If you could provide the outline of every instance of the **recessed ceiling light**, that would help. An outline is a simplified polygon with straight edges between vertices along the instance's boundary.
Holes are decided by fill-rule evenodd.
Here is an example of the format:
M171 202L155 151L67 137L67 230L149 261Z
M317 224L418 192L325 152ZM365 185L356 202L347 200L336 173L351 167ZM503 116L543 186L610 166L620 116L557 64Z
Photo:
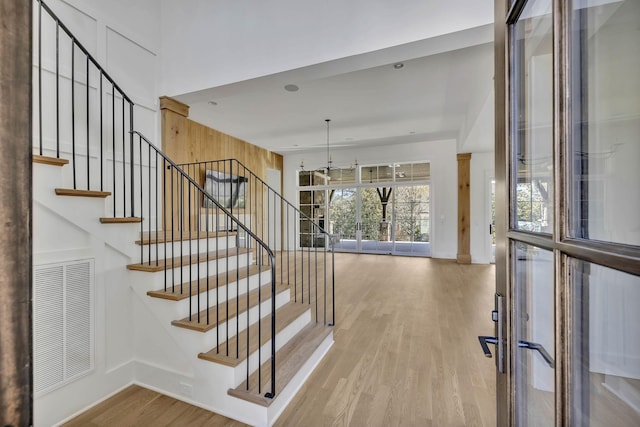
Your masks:
M293 144L293 147L299 147L299 144Z
M398 63L393 64L393 68L397 70L402 69L404 66L404 64L400 62Z
M208 105L209 104L213 106L217 106L219 104L215 101L212 100L208 101Z
M299 90L299 88L297 85L293 84L288 84L284 86L284 88L285 90L291 92L295 92Z
M409 134L411 135L413 135L417 132L413 131L410 131Z
M346 137L345 140L348 141L352 141L355 139L351 137Z

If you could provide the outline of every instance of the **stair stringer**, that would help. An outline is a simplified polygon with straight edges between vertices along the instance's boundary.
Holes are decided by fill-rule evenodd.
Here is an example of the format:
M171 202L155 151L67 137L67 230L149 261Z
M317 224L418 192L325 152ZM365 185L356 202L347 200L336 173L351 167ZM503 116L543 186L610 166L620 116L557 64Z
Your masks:
M145 286L136 286L140 281L139 276L150 273L130 272L139 278L131 282L136 301L134 305L136 358L135 363L135 382L143 386L206 409L251 425L264 426L269 424L269 412L274 410L228 395L227 391L244 381L246 374L246 361L234 367L198 359L198 353L207 351L215 345L215 328L205 333L173 326L170 322L176 315L175 302L146 296ZM306 310L295 320L276 335L276 343L279 348L311 321L310 310ZM277 296L276 304L277 309L290 301L289 292L282 292ZM262 317L270 314L271 300L262 302ZM250 313L251 324L258 320L257 310L255 306ZM263 358L270 353L270 340L262 348ZM257 366L257 362L254 359L250 363L250 374ZM240 325L240 330L244 330L247 322L243 321ZM150 354L154 351L160 352L161 357L156 353ZM189 313L178 313L178 317ZM284 398L288 388L283 391ZM220 340L225 339L223 332ZM257 358L253 352L252 359Z

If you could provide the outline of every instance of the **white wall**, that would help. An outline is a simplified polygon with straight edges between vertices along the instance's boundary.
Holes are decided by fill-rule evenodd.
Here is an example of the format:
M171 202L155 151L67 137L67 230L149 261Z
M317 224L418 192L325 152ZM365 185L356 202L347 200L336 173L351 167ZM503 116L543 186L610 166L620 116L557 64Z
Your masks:
M431 211L432 215L431 246L431 255L435 258L456 258L457 250L457 174L456 141L452 140L370 147L365 149L332 150L333 166L338 167L347 167L357 159L360 165L427 161L431 163ZM287 154L284 158L284 197L295 203L298 199L296 191L297 180L296 176L301 160L304 160L305 169L310 170L326 166L326 153L322 152Z
M491 241L489 233L489 224L491 223L490 210L490 205L491 189L489 185L490 179L494 178L494 152L488 152L484 153L472 153L471 162L471 187L470 191L471 213L471 222L470 247L472 263L489 263L491 260Z
M95 368L86 375L60 388L35 396L34 417L36 426L47 426L57 423L132 382L134 378L133 322L129 273L125 268L137 252L133 243L139 232L139 225L105 226L98 223L98 217L106 215L111 202L54 196L53 187L71 188L71 165L61 168L34 164L33 253L35 266L88 258L95 259ZM160 7L154 0L111 0L107 2L95 0L47 0L48 4L71 31L135 103L136 128L158 143L158 107L160 32ZM45 155L55 155L56 135L55 106L55 27L50 19L44 18L43 29L53 31L43 33L43 75L42 79L48 86L43 89L43 139ZM89 92L92 115L90 125L92 183L99 182L99 119L92 116L100 109L98 73L91 70ZM76 60L76 90L81 90L76 114L81 118L75 130L83 144L86 133L84 100L86 75L77 55ZM60 89L65 92L60 102L62 120L70 116L71 61L60 62ZM70 121L61 123L61 157L71 158L71 126ZM34 97L37 102L38 57L34 53ZM70 40L61 36L61 59L70 52ZM110 87L103 87L104 106L110 105ZM38 145L38 119L34 116L34 146ZM107 144L105 166L110 169L110 148ZM34 27L37 28L38 5L34 2ZM86 182L86 168L79 173L80 183ZM103 130L106 137L110 136L110 121ZM86 160L86 153L83 148L80 156ZM34 114L38 111L36 102L34 106Z
M258 77L400 45L492 23L493 19L493 2L489 0L468 1L462 0L405 0L401 3L382 0L319 1L303 0L276 0L252 2L232 0L162 0L162 46L163 92L169 95L176 95Z

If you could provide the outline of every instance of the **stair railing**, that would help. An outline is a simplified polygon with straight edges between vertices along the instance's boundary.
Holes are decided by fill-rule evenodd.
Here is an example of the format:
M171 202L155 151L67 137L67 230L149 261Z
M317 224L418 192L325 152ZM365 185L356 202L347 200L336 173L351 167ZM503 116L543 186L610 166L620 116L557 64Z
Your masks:
M190 313L181 323L194 329L207 330L216 328L216 351L229 357L246 359L246 386L249 391L251 373L258 371L258 393L273 399L276 391L276 258L269 246L199 185L142 134L134 129L134 103L43 1L37 0L38 21L34 38L37 66L34 76L39 81L33 86L39 103L34 110L37 140L34 144L34 151L41 155L67 159L72 165L73 189L110 192L113 200L113 217L117 219L127 217L140 220L140 262L128 266L132 270L163 272L164 292L188 296ZM235 349L221 344L246 329L246 350L242 355L237 339ZM249 325L270 315L270 331L259 326L257 334L250 334ZM202 220L212 214L223 217L233 230ZM252 284L250 271L257 269L257 284ZM52 60L52 66L45 70L43 55ZM84 78L76 73L79 63L83 64ZM250 311L252 292L258 303ZM251 357L252 342L259 350ZM269 271L270 285L262 276ZM61 48L62 42L69 47L65 50ZM263 351L262 346L270 347L269 351ZM45 121L44 116L56 118Z
M237 159L224 159L189 163L177 165L197 182L205 183L204 190L230 202L228 210L242 221L271 248L276 248L276 260L279 264L280 282L287 284L293 288L294 301L312 306L312 316L315 322L331 326L335 324L335 308L334 239L325 229L290 202ZM311 238L304 242L299 237L299 232Z
M72 168L73 189L111 192L113 217L134 217L134 199L135 189L130 185L133 172L132 131L134 127L134 103L107 72L72 33L45 2L37 0L37 34L34 38L34 50L37 54L37 85L33 86L37 94L36 108L37 120L33 121L37 128L37 145L36 150L39 155L61 158L61 152L67 156ZM45 117L56 118L44 121Z

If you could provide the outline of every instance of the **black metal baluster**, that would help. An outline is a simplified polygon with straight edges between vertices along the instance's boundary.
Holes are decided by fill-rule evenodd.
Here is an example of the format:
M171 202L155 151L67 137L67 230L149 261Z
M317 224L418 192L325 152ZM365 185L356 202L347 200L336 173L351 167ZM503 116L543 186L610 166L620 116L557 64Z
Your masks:
M328 235L325 239L325 249L323 253L323 264L324 276L323 285L324 305L323 322L326 326L327 322L326 316L327 306L327 297L326 293L327 291L326 287L327 279L327 255L326 257L327 249L327 245L329 245L332 243L329 241L327 242Z
M201 305L200 296L200 234L200 220L199 195L194 195L194 199L196 214L196 229L195 233L197 241L196 242L197 255L196 259L197 263L197 287L196 291L197 293L197 297L198 323L200 323L200 309ZM206 261L207 266L208 264L208 253L205 257Z
M226 355L229 356L229 341L230 337L229 332L229 303L230 289L228 264L229 254L229 232L227 232L227 237L225 240L226 244L225 259L225 273L226 281L225 279L226 287L226 310L225 314L226 332ZM231 221L229 217L225 216L225 224L229 224L224 228L231 228ZM225 173L226 171L226 164L225 166ZM236 301L238 297L236 294Z
M140 213L141 219L143 216L143 210L144 206L143 199L144 195L142 181L142 175L143 171L141 166L140 169L140 181L141 185L140 196L140 200L141 204ZM143 250L145 237L144 234L144 221L141 221L141 239L142 243L141 248L141 257L140 262L142 266L144 263L144 259ZM140 164L142 164L142 136L138 134L139 146L139 154ZM152 243L149 235L147 238L148 251L151 251L151 247ZM115 172L115 150L114 152L114 174ZM115 215L115 202L116 198L114 196L114 217ZM114 189L115 187L115 181L114 183Z
M304 281L305 277L304 270L304 246L302 246L302 241L301 244L301 260L300 264L301 270L301 303L305 304L304 303ZM301 230L302 228L302 223L301 225ZM301 233L302 235L302 229L301 231L300 235ZM305 222L307 221L305 218Z
M280 230L280 237L281 241L280 248L280 282L283 283L284 281L284 276L283 263L284 265L283 257L284 253L283 253L285 246L285 242L282 241L284 236L284 234L282 228ZM281 197L280 200L280 209L281 217L279 222L281 226L283 221L284 213L283 215L284 205ZM278 194L274 192L276 195Z
M209 257L210 250L209 233L210 228L209 223L209 203L207 203L206 196L203 195L203 203L205 206L205 223L206 243L206 247L207 257ZM210 323L210 298L209 294L210 288L210 275L209 262L207 262L206 272L207 276L206 281L206 322L208 326Z
M291 282L290 277L290 261L291 243L290 239L291 237L289 233L290 225L290 217L289 215L291 210L289 206L287 206L287 215L286 234L287 240L286 244L287 256L287 282L290 286Z
M99 82L99 87L100 95L99 93L100 111L100 159L100 191L104 191L103 179L104 173L104 158L103 135L103 74L100 69ZM133 133L132 136L133 139Z
M56 157L60 159L60 108L59 85L59 23L56 19Z
M71 96L72 126L72 151L73 173L73 188L76 189L76 169L75 146L75 41L72 37L71 42L72 49L71 52L71 68Z
M188 216L187 221L189 244L188 242L189 258L188 268L189 270L189 290L190 312L190 322L191 320L191 305L193 300L192 283L193 283L192 274L193 269L192 264L192 252L191 227L192 229L191 219L192 215L191 210L191 186L187 183L188 187L187 192L188 201L187 199L188 212ZM197 319L199 323L199 310L197 315Z
M151 144L147 144L147 148L148 154L147 158L148 176L148 183L147 188L149 189L148 200L148 221L149 239L151 240L152 231L151 230L152 222L151 224L152 204L152 193L151 188L152 184L151 177ZM148 264L151 265L151 255L152 249L150 244L148 254ZM157 236L156 234L155 244L156 254L156 259L158 254L158 247ZM141 157L140 162L140 169L143 170L143 160ZM126 216L126 204L122 215ZM123 180L125 175L123 169ZM133 159L133 158L129 160L133 163ZM123 149L124 147L124 138L123 140ZM158 265L157 260L156 261L156 265ZM141 182L141 188L142 186L142 180ZM124 122L123 123L123 129L124 127ZM124 149L123 154L124 156ZM124 103L124 97L123 100Z
M90 96L89 87L90 83L89 76L90 71L89 66L89 56L86 56L86 109L87 107L86 116L86 131L87 153L87 190L90 190L90 128Z
M175 240L176 236L175 225L175 216L177 208L175 193L177 183L174 185L174 170L172 166L169 166L170 175L171 183L171 207L170 205L171 213L171 255L172 265L175 261ZM172 293L175 293L175 272L173 269L171 273L172 289ZM165 252L165 258L167 258L167 254Z
M126 216L126 166L125 143L125 95L121 91L122 101L122 161L123 173L122 178L123 182L123 217ZM151 209L149 209L149 214L151 213ZM140 161L142 166L142 158ZM150 147L149 149L149 156L150 154ZM148 183L150 188L150 181L149 183ZM150 224L149 227L150 230Z
M158 183L158 153L154 147L155 157L155 190L154 194L156 203L155 204L155 221L156 225L155 229L156 251L156 266L160 265L159 264L159 244L158 225L159 227L158 218L159 213L158 210L158 192L159 188ZM131 191L132 197L133 195L134 186L133 173L133 169L132 167ZM132 204L132 209L131 216L134 217L133 203L133 196L131 202ZM133 156L133 148L132 151L131 162L133 166L134 161ZM164 253L166 259L166 250ZM142 183L140 183L140 184L142 188ZM149 218L150 221L150 215Z
M249 256L247 253L247 272L246 279L247 287L246 291L247 299L247 312L246 319L247 317L246 336L246 366L247 386L248 384L249 373L250 359L250 326L249 303L250 284L249 261ZM258 323L260 323L262 319L258 318ZM249 237L247 233L247 242ZM258 342L258 346L260 346L260 342ZM259 270L258 274L261 274ZM246 170L245 175L246 177Z
M314 245L315 263L314 267L315 273L315 315L316 323L318 323L318 247L315 236L315 228L314 231Z
M308 269L307 267L308 279L307 284L308 288L308 292L307 297L309 306L311 303L311 298L310 300L311 294L311 247L310 245L307 249L307 261ZM313 223L310 219L309 224L310 222L310 230L313 230ZM312 243L310 244L314 245L313 240L313 231L312 233Z
M262 370L261 347L262 338L261 317L262 287L262 276L260 273L258 284L258 344L258 363L257 367L258 373L258 394L261 394L261 388L262 378L261 374ZM261 270L263 261L262 258L262 250L257 257L257 261L259 262L259 270ZM247 374L247 390L249 390L249 377Z
M335 251L332 242L332 249L331 253L332 263L332 301L331 299L332 305L332 324L329 326L333 326L336 324L335 317L335 268L334 255Z
M116 217L116 206L117 202L116 189L116 149L115 145L116 131L116 127L115 120L116 122L115 109L115 83L112 82L112 171L113 187L112 185L113 195L112 199L113 201L113 216ZM142 141L140 137L140 150L142 153ZM144 259L145 258L141 257L140 263L142 264L144 263Z
M131 194L131 212L130 216L135 218L134 193L135 186L134 177L134 151L133 142L134 120L134 107L133 102L129 102L129 121L130 143L130 155L131 161L130 166L131 188L130 190ZM158 171L156 170L156 199L157 197L157 177ZM155 149L156 155L156 168L157 170L157 159L158 153ZM140 159L140 167L142 167L142 159ZM157 247L157 242L156 245L156 255L158 254ZM157 208L156 210L156 221L157 219ZM140 183L142 189L142 180ZM123 215L126 216L126 210ZM156 231L157 229L157 223L156 225ZM158 261L156 257L156 261Z
M167 169L167 162L165 158L163 158L163 166L162 170L163 176L163 196L162 200L163 216L163 244L164 249L163 251L165 260L168 258L167 243L167 201L166 203L167 195L167 189L166 191L167 181L166 171ZM164 271L164 289L166 293L167 287L167 269L165 266ZM139 184L142 190L142 183Z
M240 277L239 278L240 270L240 254L239 237L240 227L238 223L236 226L238 233L236 236L236 287L237 305L240 299L239 291L239 287ZM239 357L239 322L240 312L239 307L236 312L236 337L237 335L236 344L236 357ZM249 302L247 299L247 314L249 311ZM249 325L247 322L247 329ZM248 293L247 296L248 299Z
M266 394L267 398L275 398L276 382L276 301L275 297L276 293L275 272L275 260L273 255L270 255L270 263L272 268L271 272L272 292L271 290L272 298L272 309L271 314L272 318L271 325L271 392Z
M219 347L220 339L219 335L220 327L219 317L220 313L220 306L219 297L220 293L219 288L220 275L219 268L219 240L221 235L220 230L218 218L219 209L218 205L214 205L215 207L215 216L212 218L215 222L215 226L216 246L215 250L216 268L216 353L219 354ZM210 205L212 202L210 199ZM228 341L228 335L227 338Z
M183 270L183 263L184 259L183 250L183 240L184 218L184 178L179 175L178 170L176 170L177 179L179 179L180 191L180 203L179 210L180 214L179 217L180 237L179 241L180 249L180 280L181 294L183 294L184 283ZM191 300L189 294L189 317L191 321Z
M293 222L294 230L294 248L295 250L293 255L294 263L294 302L297 302L297 267L298 263L297 262L298 244L296 242L300 237L298 232L297 234L297 230L299 223L299 215L294 214L294 224Z
M39 129L38 127L39 135L39 154L43 156L43 123L42 116L43 118L42 97L42 29L42 4L43 3L39 2L38 15L38 117Z

